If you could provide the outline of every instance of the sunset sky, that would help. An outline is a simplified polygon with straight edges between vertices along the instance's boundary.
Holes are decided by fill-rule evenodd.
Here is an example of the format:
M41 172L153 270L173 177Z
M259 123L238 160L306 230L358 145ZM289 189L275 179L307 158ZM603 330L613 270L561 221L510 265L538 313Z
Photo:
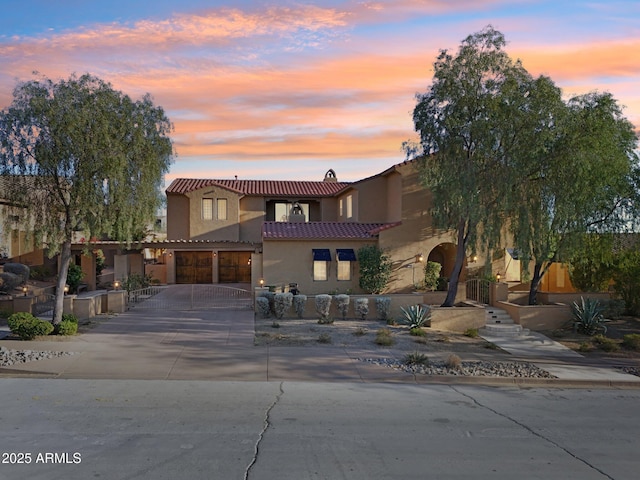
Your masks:
M149 92L175 125L174 140L177 156L166 181L177 177L321 180L328 169L333 168L342 182L371 176L404 159L401 142L415 138L411 116L416 93L427 91L433 74L432 65L441 48L455 52L464 38L489 24L506 34L508 53L534 75L549 75L568 97L594 90L611 92L624 107L627 118L640 128L640 0L549 1L545 0L456 0L302 1L108 0L3 0L0 18L0 109L9 106L16 82L33 79L34 70L54 80L88 72L97 76L136 99Z

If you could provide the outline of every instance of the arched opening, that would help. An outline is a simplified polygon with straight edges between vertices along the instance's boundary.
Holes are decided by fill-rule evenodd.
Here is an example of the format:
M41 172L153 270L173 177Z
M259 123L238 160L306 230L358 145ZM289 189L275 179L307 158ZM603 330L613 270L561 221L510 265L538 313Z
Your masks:
M441 243L432 249L428 254L427 261L435 262L439 263L442 267L440 275L446 279L450 278L452 272L454 267L456 252L456 245L452 243Z

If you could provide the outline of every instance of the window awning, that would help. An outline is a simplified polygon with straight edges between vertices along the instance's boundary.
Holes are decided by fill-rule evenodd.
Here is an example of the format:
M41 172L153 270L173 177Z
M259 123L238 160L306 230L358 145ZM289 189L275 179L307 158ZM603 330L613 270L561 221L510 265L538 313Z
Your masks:
M356 261L356 257L355 253L353 249L336 249L337 260L340 261Z
M313 249L313 260L316 261L331 261L331 257L330 250L328 249Z

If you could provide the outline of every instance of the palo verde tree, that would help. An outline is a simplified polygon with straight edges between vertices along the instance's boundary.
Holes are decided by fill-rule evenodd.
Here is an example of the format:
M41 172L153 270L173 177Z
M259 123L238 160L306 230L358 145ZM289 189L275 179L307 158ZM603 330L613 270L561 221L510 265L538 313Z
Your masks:
M44 78L19 83L15 89L12 104L0 113L0 173L11 187L6 194L11 205L18 210L24 226L31 229L37 244L45 245L49 255L60 254L59 272L53 323L60 323L63 309L63 291L71 256L71 242L74 231L84 231L89 238L103 235L127 243L150 222L161 202L160 189L163 175L169 170L174 148L169 137L172 127L162 108L155 106L149 94L136 101L98 78L85 74L57 82Z
M453 306L459 279L467 252L481 244L489 257L492 250L499 244L506 220L505 213L516 171L511 168L514 156L521 155L526 145L539 145L545 128L545 112L539 104L539 97L550 97L552 105L560 95L546 77L535 79L517 62L512 61L504 50L506 43L503 35L489 26L483 30L466 38L455 56L443 49L435 62L433 82L427 92L417 95L417 104L413 113L414 126L420 137L419 145L404 144L408 156L416 156L422 184L432 193L432 215L435 228L455 231L457 247L456 257L444 306Z

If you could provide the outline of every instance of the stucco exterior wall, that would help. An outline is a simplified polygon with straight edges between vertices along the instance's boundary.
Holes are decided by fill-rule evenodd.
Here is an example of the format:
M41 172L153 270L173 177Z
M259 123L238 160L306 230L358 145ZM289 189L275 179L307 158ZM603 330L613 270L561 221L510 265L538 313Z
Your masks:
M186 240L190 238L189 227L190 211L189 213L190 205L189 198L182 195L167 195L167 239L174 240L184 239Z
M262 224L265 218L265 201L263 197L244 197L239 200L239 240L244 241L261 242Z
M266 285L277 285L293 283L298 283L300 292L307 295L311 295L338 291L343 293L349 290L354 293L363 293L358 284L358 262L352 262L351 281L337 281L337 262L335 257L337 248L351 248L356 252L362 246L375 243L375 239L370 240L313 240L307 241L285 240L272 240L263 242L263 278ZM330 249L332 260L329 264L328 281L313 281L313 249Z
M211 240L240 241L240 200L238 194L222 188L208 187L187 194L191 207L189 213L189 221L190 225L189 232L189 239L196 240ZM213 219L209 220L203 219L202 212L202 200L205 198L210 198L214 200L213 211ZM227 199L227 220L220 220L216 218L217 207L216 203L217 199Z

